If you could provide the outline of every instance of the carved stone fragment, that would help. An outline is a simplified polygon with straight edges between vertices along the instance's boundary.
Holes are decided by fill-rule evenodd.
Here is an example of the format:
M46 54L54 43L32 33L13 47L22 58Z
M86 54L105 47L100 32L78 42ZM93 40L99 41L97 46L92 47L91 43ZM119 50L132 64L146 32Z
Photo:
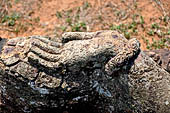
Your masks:
M55 112L66 112L70 113L74 112L99 113L118 113L122 112L127 113L127 112L142 113L154 112L159 113L168 113L170 108L169 104L170 100L170 74L159 66L149 57L142 52L140 52L140 44L136 39L126 40L123 35L115 31L98 31L96 32L70 32L62 34L61 42L55 42L48 39L47 37L37 36L26 37L10 39L5 42L0 41L3 45L1 50L0 59L0 79L1 103L0 107L2 112L15 112L20 113L26 112L37 113L51 112L55 110ZM11 111L4 107L11 108Z

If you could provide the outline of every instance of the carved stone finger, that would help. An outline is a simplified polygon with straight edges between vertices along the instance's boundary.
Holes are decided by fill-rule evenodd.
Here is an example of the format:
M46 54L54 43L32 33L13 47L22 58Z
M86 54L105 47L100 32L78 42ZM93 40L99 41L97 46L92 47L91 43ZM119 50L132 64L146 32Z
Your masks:
M29 38L36 39L40 40L40 41L45 43L51 46L57 47L57 48L62 46L62 44L61 43L52 41L47 38L40 36L32 36Z
M59 54L60 53L59 48L52 46L49 45L41 41L37 41L35 38L32 42L32 45L36 46L43 50L44 51L45 51L52 54Z
M97 32L67 32L63 34L62 35L62 42L65 43L66 43L73 40L81 40L92 39L94 36L95 38L95 36Z
M18 44L22 44L20 43L24 42L25 38L26 39L25 37L16 37L18 38L14 38L7 41L7 45L10 46L16 46ZM29 38L27 38L27 39L28 39Z
M20 59L19 58L15 56L11 56L11 57L3 59L1 59L6 66L10 66L14 65L18 63Z
M35 46L33 46L30 51L32 52L41 58L47 60L48 61L55 62L59 61L60 57L59 59L59 55L53 54L51 54Z
M128 61L133 57L139 53L140 49L140 45L139 41L134 38L130 40L129 40L126 46L114 57L110 60L109 61L105 66L105 70L108 75L112 75L115 71L117 71L123 66L128 62L126 61Z
M43 59L34 54L35 53L29 52L28 54L28 58L29 62L30 62L37 65L40 64L38 65L43 66L49 68L58 68L59 64L58 62L50 62Z

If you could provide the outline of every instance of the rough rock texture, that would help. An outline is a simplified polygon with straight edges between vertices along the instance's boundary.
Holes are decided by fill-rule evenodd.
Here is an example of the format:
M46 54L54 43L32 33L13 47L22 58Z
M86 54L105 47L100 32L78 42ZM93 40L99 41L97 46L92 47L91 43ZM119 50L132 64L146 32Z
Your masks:
M170 74L167 72L156 63L149 57L145 54L142 52L141 52L136 60L134 64L130 70L130 74L129 76L130 80L131 92L133 96L133 98L137 100L142 106L142 108L145 108L145 112L167 113L170 113L170 103L169 105L170 99Z
M142 113L169 113L170 105L170 74L168 73L158 65L149 57L139 50L140 43L136 39L126 40L122 35L115 31L97 31L99 32L85 33L66 33L62 35L62 43L50 41L47 37L36 36L11 39L5 43L1 41L3 44L3 48L0 57L0 66L1 100L1 112L30 112L34 113L41 112L49 112L54 111L58 113L63 112L73 113L77 112L98 113L129 113L127 112ZM6 103L10 110L4 106Z
M166 49L160 49L158 50L144 51L148 56L149 56L162 67L167 71L170 73L170 50Z

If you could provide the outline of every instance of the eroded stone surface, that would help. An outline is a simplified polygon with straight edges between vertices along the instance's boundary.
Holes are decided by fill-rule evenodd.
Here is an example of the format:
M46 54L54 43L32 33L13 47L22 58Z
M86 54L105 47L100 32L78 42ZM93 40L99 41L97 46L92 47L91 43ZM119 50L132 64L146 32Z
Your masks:
M108 112L112 113L129 112L139 113L146 112L168 112L169 107L166 105L170 100L169 95L168 97L170 84L169 83L170 77L168 73L161 68L147 56L143 53L140 53L139 42L135 39L127 40L119 33L115 31L100 31L96 32L75 32L77 33L70 32L62 34L61 42L63 43L50 41L47 37L38 36L26 37L11 39L3 46L2 53L0 56L0 73L1 71L0 81L2 85L1 90L4 102L14 102L20 112L43 112L53 110L57 112L65 112L63 111L72 112L88 112L101 113Z
M144 52L148 55L156 62L167 71L170 73L170 50L166 49L161 49L157 50L146 51Z

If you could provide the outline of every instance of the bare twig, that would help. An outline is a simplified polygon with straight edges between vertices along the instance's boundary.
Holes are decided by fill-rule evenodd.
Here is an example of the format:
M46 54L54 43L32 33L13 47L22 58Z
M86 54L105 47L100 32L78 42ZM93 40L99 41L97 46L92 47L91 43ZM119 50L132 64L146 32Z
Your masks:
M158 4L163 12L163 15L166 16L167 16L167 14L164 7L163 6L162 2L160 1L162 0L154 0L157 4L157 6Z

